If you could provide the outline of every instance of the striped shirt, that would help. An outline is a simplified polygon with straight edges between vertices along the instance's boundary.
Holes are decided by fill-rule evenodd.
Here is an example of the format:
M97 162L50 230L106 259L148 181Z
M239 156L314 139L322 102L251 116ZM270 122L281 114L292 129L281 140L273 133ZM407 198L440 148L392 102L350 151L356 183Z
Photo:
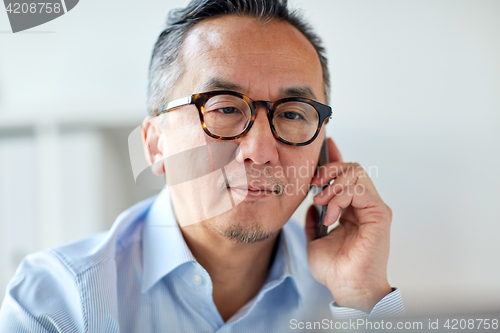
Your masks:
M374 307L370 314L353 309L336 306L330 291L313 278L308 268L304 230L292 220L283 227L278 240L278 246L267 280L259 293L225 323L213 302L211 278L205 269L196 261L184 240L175 219L169 197L167 188L157 196L139 203L121 214L117 219L110 231L66 245L30 255L24 259L10 283L0 311L0 332L255 332L293 332L299 322L321 322L356 317L402 316L405 312L399 290L395 288Z

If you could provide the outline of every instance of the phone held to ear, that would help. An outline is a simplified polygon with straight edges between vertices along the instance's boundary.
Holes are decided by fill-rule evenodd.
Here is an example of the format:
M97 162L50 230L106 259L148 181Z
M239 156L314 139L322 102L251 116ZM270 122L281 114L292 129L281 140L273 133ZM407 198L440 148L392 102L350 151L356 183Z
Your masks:
M323 237L327 235L327 227L323 224L326 214L327 209L327 205L322 206L318 205L314 205L318 211L319 219L316 228L316 239ZM326 137L321 148L317 169L318 171L320 166L327 164L329 160L328 155L327 144ZM323 191L328 185L328 184L323 187L319 187L311 186L311 190L315 196Z

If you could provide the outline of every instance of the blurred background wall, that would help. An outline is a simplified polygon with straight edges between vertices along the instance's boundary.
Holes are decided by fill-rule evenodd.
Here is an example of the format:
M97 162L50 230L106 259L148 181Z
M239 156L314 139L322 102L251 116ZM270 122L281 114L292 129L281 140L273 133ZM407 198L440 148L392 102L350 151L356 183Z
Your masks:
M329 57L332 82L333 121L328 124L328 133L336 142L347 161L356 161L368 168L379 192L394 212L389 273L390 284L401 288L408 313L413 315L486 313L500 310L500 219L498 215L500 178L500 0L297 0L290 3L302 9L324 40ZM21 259L27 254L108 229L120 212L136 202L157 192L135 186L128 158L127 136L145 115L147 69L152 47L170 9L186 5L186 0L144 1L82 0L71 12L49 23L17 34L11 34L6 12L0 8L0 298ZM297 219L304 220L305 204L296 213Z

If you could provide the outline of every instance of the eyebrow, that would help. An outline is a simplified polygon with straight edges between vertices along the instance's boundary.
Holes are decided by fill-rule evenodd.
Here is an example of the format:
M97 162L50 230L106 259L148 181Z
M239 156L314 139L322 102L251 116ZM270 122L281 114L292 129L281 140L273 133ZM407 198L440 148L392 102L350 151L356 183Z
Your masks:
M202 91L221 90L227 90L242 91L242 87L234 83L228 81L219 77L211 77L206 83L202 85Z
M294 86L296 87L291 87L282 89L280 90L280 94L287 97L300 97L309 99L316 100L316 96L312 90L309 86Z
M202 91L223 90L230 90L242 92L243 88L239 85L231 82L219 77L212 77L201 87ZM280 95L286 97L300 97L309 99L316 100L316 96L312 90L309 86L305 85L306 86L294 86L280 89Z

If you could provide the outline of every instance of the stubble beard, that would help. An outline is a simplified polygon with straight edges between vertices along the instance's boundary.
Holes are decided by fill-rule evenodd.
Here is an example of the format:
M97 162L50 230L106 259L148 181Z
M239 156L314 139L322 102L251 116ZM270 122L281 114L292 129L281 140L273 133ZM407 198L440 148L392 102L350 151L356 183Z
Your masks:
M221 227L218 223L218 219L223 220L225 213L213 219L205 220L204 224L207 228L221 236L234 242L235 243L242 243L251 244L260 242L265 240L272 236L275 232L265 229L260 222L253 222L248 226L244 226L249 222L237 222L227 227ZM242 178L246 179L248 175L252 175L251 169L247 168L244 173L229 174L226 179L218 184L218 189L220 193L230 190L229 183ZM273 187L274 191L273 195L280 197L284 196L283 190L284 186L283 182L269 174L264 173L262 174Z
M213 221L207 221L204 223L207 228L221 236L234 242L235 243L243 243L250 244L257 243L263 241L267 239L274 234L274 232L264 229L261 224L257 223L253 223L249 226L243 226L243 223L239 223L233 224L226 228L222 228L216 223L218 222L211 220Z

